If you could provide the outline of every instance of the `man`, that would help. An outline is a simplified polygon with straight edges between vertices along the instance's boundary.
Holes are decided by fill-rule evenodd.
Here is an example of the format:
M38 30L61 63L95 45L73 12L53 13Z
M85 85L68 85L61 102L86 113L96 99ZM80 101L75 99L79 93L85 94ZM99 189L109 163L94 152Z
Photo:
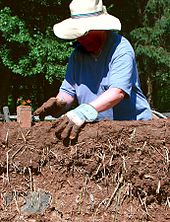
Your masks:
M59 116L64 113L56 122L56 133L63 138L69 137L71 139L75 138L83 125L87 122L92 122L104 119L117 120L148 120L152 118L150 107L141 89L136 64L135 57L133 49L128 40L112 31L121 29L121 25L118 19L108 14L101 0L73 0L70 5L71 17L58 24L54 25L54 32L57 37L64 39L77 39L77 45L69 60L65 78L56 97L51 98L39 108L35 111L35 115L39 115L42 119L47 115ZM77 108L68 111L76 99L78 104Z

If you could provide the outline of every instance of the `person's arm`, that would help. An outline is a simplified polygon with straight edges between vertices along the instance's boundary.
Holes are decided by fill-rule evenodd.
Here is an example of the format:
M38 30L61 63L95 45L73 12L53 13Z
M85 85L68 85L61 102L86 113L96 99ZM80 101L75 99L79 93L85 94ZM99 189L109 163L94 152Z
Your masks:
M64 92L59 92L57 96L56 97L52 97L50 98L45 102L37 109L35 111L33 115L38 115L42 121L45 117L46 116L51 115L55 117L58 117L63 114L67 112L71 106L74 100L74 97Z
M64 102L66 102L66 110L68 110L71 106L73 103L75 99L74 97L65 92L61 91L57 94L56 99L61 100Z
M101 95L96 99L88 104L82 104L80 105L76 108L68 112L54 123L54 125L56 128L56 132L55 132L58 137L64 139L68 137L72 140L76 138L83 124L87 122L92 122L96 120L98 115L98 112L101 112L106 110L116 105L117 104L125 97L126 93L120 89L116 88L109 88L108 90Z
M126 95L126 94L123 90L116 88L110 88L102 94L96 99L89 103L92 106L97 110L95 111L101 112L111 108L118 104L121 100L123 100Z

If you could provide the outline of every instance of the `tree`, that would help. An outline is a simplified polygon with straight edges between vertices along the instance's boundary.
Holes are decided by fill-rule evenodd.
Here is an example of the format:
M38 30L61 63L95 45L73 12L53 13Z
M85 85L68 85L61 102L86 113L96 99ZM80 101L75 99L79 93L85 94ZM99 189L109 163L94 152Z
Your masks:
M69 56L72 50L69 42L59 40L54 36L52 28L54 23L60 18L61 9L57 17L51 9L51 15L45 16L49 12L43 9L51 8L52 0L50 4L48 1L29 0L29 1L22 1L21 9L18 4L14 4L13 1L5 1L5 3L2 0L0 3L3 6L2 2L10 7L5 7L0 10L0 38L1 42L0 49L0 61L1 65L9 69L12 75L18 75L28 77L41 76L45 78L51 84L55 81L61 81L64 77L66 65ZM58 6L58 11L61 7L61 2L56 3L54 0L56 7L52 8L54 11ZM35 9L38 4L41 10L37 16L36 12L39 10ZM6 78L6 72L1 72L1 78ZM2 92L2 86L0 93L10 93L6 90ZM4 99L0 106L4 105ZM10 88L7 84L5 89ZM6 94L4 98L8 98ZM6 81L9 85L11 83ZM28 2L31 4L29 6Z
M47 27L46 32L42 33L38 31L32 35L26 27L24 22L16 16L12 16L9 8L5 7L4 9L0 11L0 22L2 25L0 28L1 33L4 40L2 45L0 49L0 57L4 65L10 69L14 73L19 74L25 76L32 76L38 74L44 74L45 78L52 82L53 78L62 79L64 75L65 71L65 65L71 50L68 42L59 41L53 35L52 28Z
M139 63L139 67L142 79L147 83L147 88L149 101L152 106L161 110L168 110L170 102L170 93L169 89L170 83L170 46L169 42L170 30L170 4L169 0L149 0L146 5L144 13L143 27L137 28L131 32L131 36L135 41L135 49Z
M143 19L144 10L147 2L149 1L147 0L142 0L138 1L134 0L129 1L125 0L121 0L107 1L108 0L104 1L104 3L107 7L108 12L113 15L119 18L121 22L122 26L122 28L121 33L125 36L130 40L130 32L134 29L142 25Z

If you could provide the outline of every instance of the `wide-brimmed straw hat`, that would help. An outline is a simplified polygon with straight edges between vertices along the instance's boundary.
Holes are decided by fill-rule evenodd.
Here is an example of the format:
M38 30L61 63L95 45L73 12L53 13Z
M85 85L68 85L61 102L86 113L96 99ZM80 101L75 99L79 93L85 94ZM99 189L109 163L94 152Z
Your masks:
M107 13L106 8L103 4L102 0L72 0L72 1L69 6L71 14L71 18L69 18L59 23L54 25L54 32L56 36L62 39L69 39L67 40L76 39L82 36L87 32L91 30L121 30L121 24L118 18L115 17Z

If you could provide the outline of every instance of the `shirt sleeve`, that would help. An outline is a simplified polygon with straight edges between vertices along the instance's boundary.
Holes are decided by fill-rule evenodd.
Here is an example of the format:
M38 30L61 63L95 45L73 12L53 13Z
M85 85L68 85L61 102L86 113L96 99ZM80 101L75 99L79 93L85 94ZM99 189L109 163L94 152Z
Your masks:
M134 63L134 59L132 54L130 53L125 53L116 57L111 63L109 69L109 88L119 88L123 90L124 92L130 96L133 83L133 79Z
M62 83L61 88L60 86L60 91L63 91L70 95L74 97L76 95L75 88L74 73L74 64L75 64L73 60L74 60L74 55L73 53L70 57L67 67L66 72L65 78L63 82Z

